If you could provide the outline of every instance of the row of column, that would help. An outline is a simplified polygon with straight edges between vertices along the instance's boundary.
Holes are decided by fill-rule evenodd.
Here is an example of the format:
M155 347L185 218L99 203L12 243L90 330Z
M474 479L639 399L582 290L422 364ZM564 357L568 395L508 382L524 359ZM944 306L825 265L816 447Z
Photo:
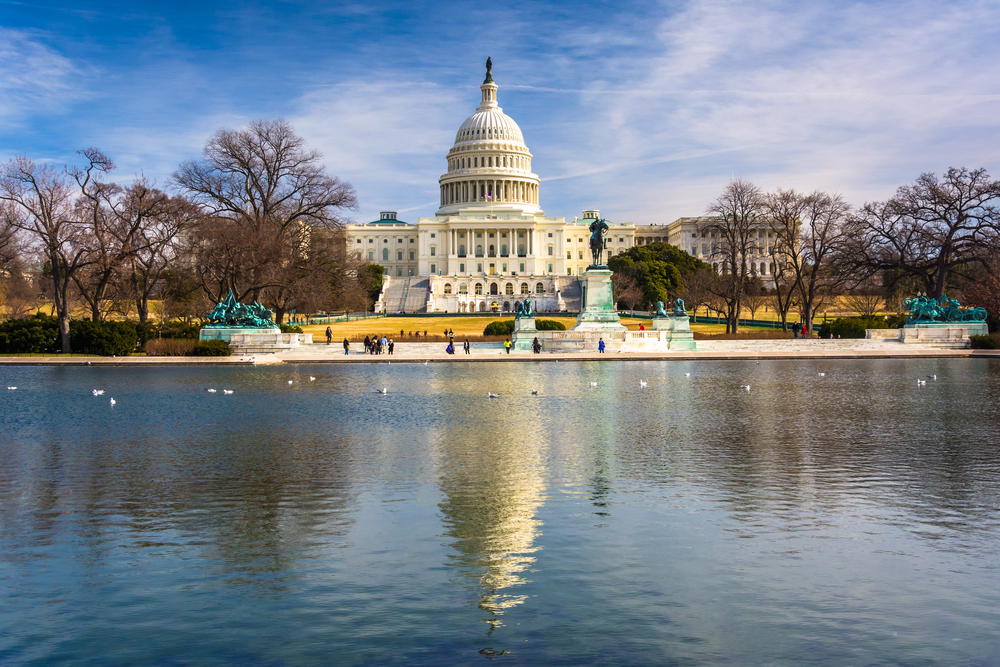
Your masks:
M532 257L535 253L534 230L527 228L462 228L450 230L448 253L451 257L458 258L461 246L465 246L465 258L477 258L476 251L477 244L483 246L483 254L482 259L489 259L489 245L494 245L495 254L492 258L500 258L502 245L508 245L508 254L505 259L516 258L520 257L518 250L520 245L525 245L525 258ZM480 232L484 235L482 239L477 239L475 234ZM501 233L507 233L509 238L505 240L501 237ZM525 235L523 239L517 236L522 231ZM490 233L495 234L493 239L488 238ZM465 234L464 239L459 236Z
M514 180L473 180L449 183L441 186L441 206L459 203L480 202L487 202L486 195L489 194L494 197L493 201L500 203L525 203L538 205L538 184Z

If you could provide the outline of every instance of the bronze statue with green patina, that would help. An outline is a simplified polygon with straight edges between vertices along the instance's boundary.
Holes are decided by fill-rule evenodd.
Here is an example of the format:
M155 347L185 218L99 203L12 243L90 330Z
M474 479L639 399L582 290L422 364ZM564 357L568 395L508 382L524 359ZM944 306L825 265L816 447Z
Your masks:
M218 303L206 317L208 323L202 328L265 328L272 329L276 327L273 321L273 311L266 309L263 305L256 301L250 305L244 304L237 300L231 289L227 297Z
M603 253L606 247L607 241L607 232L610 228L607 222L603 219L597 219L589 225L589 229L592 233L590 240L590 247L593 258L593 266L598 267L602 266Z

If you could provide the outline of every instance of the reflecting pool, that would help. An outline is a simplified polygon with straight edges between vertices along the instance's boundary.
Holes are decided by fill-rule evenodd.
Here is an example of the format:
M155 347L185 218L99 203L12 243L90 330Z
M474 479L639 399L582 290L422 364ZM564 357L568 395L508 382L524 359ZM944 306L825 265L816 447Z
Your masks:
M0 418L0 664L197 665L514 664L700 665L705 664L989 664L1000 652L1000 361L927 359L863 360L316 365L245 368L1 367Z

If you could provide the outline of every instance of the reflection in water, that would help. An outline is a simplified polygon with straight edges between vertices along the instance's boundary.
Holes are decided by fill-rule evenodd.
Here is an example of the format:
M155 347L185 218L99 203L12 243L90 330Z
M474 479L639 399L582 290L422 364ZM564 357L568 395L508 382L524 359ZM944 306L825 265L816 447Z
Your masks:
M1000 651L1000 450L1000 364L994 360L843 361L412 364L258 368L2 368L18 391L0 394L0 660L28 664L105 662L109 664L469 664L495 658L514 664L992 664ZM116 407L92 400L94 388L114 389ZM205 394L207 386L236 388L234 395ZM918 390L915 376L939 375Z
M439 484L444 497L439 507L444 514L447 534L455 539L450 564L459 568L477 590L479 608L488 613L489 634L502 625L501 618L504 611L522 603L527 597L514 589L530 582L525 575L534 564L541 524L536 515L543 502L544 481L539 449L533 438L523 436L532 426L522 423L514 431L500 413L482 414L483 425L453 430L448 434L448 443L440 446L443 460Z

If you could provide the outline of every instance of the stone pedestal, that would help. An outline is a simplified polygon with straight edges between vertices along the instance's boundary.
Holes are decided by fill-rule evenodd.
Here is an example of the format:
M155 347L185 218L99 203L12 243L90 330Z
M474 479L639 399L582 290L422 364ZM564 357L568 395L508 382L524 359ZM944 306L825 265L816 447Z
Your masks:
M200 340L221 340L229 344L233 335L255 334L276 335L281 333L280 329L276 327L270 328L257 328L235 327L228 328L218 327L205 327L200 330L199 337Z
M655 317L652 321L652 330L668 332L666 339L668 350L695 350L696 346L690 326L690 318L686 315L670 315L666 317Z
M234 353L273 354L294 351L304 345L312 345L312 334L282 333L279 328L202 328L199 335L200 340L223 340L229 344Z
M905 344L915 344L932 346L936 347L963 348L970 347L969 335L984 335L988 333L988 328L985 322L947 322L937 323L933 322L919 323L906 324L900 331L899 341Z
M589 266L584 275L585 280L582 285L582 306L575 325L570 330L575 331L622 332L627 328L620 324L619 316L615 308L611 278L612 273L606 266Z
M531 350L531 345L534 339L538 334L535 324L535 316L523 317L515 319L514 332L512 338L512 342L515 350Z

